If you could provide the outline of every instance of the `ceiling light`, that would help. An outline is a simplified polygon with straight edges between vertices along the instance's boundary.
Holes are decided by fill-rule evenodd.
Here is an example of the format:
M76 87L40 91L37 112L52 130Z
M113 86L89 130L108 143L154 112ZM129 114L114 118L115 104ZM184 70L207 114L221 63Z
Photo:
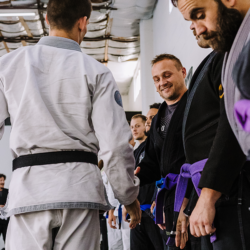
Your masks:
M11 16L34 16L37 14L33 13L0 13L0 17L5 17L8 16L6 17Z

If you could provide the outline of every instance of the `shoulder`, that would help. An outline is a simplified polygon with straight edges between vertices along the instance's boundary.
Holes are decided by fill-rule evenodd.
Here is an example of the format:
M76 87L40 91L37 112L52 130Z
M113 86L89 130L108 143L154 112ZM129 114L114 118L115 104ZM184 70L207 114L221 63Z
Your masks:
M92 57L84 53L82 53L84 62L86 67L90 67L95 70L100 74L111 74L111 71L102 63L98 61Z

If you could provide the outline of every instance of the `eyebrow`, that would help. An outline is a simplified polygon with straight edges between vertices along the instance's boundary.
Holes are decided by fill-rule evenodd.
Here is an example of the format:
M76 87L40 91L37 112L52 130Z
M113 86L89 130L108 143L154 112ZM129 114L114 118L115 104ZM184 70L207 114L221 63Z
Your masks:
M191 20L197 19L196 18L196 14L201 11L205 9L203 8L195 8L191 10L189 14ZM188 21L190 20L184 19Z

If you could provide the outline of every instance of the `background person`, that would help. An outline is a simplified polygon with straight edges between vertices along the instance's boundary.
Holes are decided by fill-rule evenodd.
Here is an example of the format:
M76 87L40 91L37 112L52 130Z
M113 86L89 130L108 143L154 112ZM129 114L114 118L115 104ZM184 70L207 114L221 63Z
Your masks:
M8 189L4 189L6 177L4 174L0 174L0 207L4 207L6 205L8 193ZM4 242L5 242L7 230L9 219L0 219L0 237L2 234L3 238Z
M154 197L155 189L155 184L154 182L140 188L140 191L138 197L142 211L141 223L131 230L130 241L131 239L131 250L144 250L148 249L163 250L164 248L162 240L160 233L160 229L155 224L150 209ZM135 168L141 161L145 155L145 148L147 136L146 135L146 126L150 124L146 122L147 118L142 115L136 115L132 117L130 126L134 139L138 141L140 144L134 152L135 162ZM148 115L149 119L154 115L156 110L150 110ZM126 215L126 210L122 213Z

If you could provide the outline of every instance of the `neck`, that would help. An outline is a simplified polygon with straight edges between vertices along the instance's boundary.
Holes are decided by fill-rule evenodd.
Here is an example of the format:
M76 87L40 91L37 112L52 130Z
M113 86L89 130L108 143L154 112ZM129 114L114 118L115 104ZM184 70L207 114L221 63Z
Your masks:
M76 34L65 32L67 31L54 29L52 30L50 30L49 35L50 36L61 37L65 38L70 39L78 43L79 45L81 41L79 41L78 36L74 35Z
M0 187L0 191L3 191L3 188Z
M146 134L143 138L139 139L138 140L138 141L140 144L144 142L147 138Z
M166 105L172 105L180 101L184 94L185 94L187 90L186 86L184 90L176 99L172 100L166 100L164 101L168 104Z
M250 0L244 0L242 1L238 1L238 5L237 3L234 8L238 10L242 15L244 17L245 17L250 7Z

